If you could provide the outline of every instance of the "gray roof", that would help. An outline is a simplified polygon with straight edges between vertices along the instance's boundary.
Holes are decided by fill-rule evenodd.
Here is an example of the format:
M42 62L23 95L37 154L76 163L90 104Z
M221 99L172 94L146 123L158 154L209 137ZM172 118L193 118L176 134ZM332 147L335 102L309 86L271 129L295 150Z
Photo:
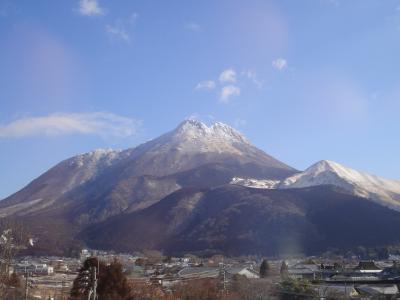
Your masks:
M394 295L398 293L399 291L398 287L394 284L388 285L373 285L367 284L365 285L361 285L356 287L356 289L363 293L370 295Z
M178 274L179 276L188 278L193 277L204 277L202 278L211 277L217 277L219 274L219 268L217 267L189 267L181 270Z

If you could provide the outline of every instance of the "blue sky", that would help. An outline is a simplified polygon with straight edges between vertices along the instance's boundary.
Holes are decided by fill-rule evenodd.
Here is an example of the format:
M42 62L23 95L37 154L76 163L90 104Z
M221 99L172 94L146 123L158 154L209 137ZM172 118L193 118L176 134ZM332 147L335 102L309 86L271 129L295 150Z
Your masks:
M178 1L112 1L108 0L58 1L0 0L0 199L13 193L62 159L97 148L128 148L155 137L173 128L185 118L194 117L208 123L221 121L233 126L243 133L258 147L295 168L302 169L321 159L328 159L388 178L400 179L400 75L400 1L363 0L241 1L230 0Z

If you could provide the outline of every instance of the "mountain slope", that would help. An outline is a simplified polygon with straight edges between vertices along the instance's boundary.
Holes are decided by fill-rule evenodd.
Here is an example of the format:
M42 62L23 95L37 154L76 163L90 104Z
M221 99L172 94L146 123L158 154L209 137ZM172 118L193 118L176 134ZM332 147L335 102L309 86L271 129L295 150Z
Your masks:
M238 186L227 185L213 189L184 189L170 195L159 202L141 211L115 217L104 222L87 228L80 237L93 247L123 251L151 249L159 249L171 254L179 254L187 252L195 252L199 254L225 253L230 255L253 254L273 255L289 253L304 253L311 254L320 252L330 248L350 248L360 246L372 246L398 243L400 239L397 234L400 227L400 213L345 193L337 188L326 186L297 189L278 190L254 189Z
M22 211L25 213L32 212L43 209L53 204L60 196L93 179L114 163L120 160L124 157L119 151L99 149L91 152L76 156L61 162L30 183L21 190L5 199L0 202L0 216L8 215Z

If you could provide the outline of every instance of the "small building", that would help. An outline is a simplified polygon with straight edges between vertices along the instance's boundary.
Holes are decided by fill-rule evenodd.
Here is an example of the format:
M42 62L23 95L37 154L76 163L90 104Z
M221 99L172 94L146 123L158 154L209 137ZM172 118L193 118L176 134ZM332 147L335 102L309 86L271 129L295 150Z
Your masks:
M317 287L317 292L321 299L327 298L332 299L336 298L337 297L355 297L359 295L359 293L355 288L354 286L350 285L322 285Z
M356 272L365 273L378 273L382 272L382 268L381 270L378 266L376 266L374 261L360 261L358 266L354 269Z
M15 273L19 274L23 274L28 273L38 275L50 275L54 273L54 269L53 267L46 264L19 264L14 267Z
M375 274L361 273L345 273L341 274L338 274L334 275L327 280L327 281L338 282L350 282L369 281L378 281L379 277Z
M381 278L386 279L400 279L400 264L396 263L395 263L390 267L386 268L379 274Z
M320 266L315 264L309 264L299 263L295 265L288 268L288 276L293 279L314 279L318 278L318 274L320 271Z
M230 275L240 275L244 276L249 279L255 279L260 278L259 273L258 273L250 268L244 267L232 267L234 268L229 268L226 270L229 276Z

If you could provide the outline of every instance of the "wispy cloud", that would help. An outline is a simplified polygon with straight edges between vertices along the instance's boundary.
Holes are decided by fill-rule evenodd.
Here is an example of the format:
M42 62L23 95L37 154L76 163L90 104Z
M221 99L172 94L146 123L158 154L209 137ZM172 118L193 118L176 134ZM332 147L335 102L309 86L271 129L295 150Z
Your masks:
M220 102L225 103L229 103L231 99L231 97L240 95L240 88L234 85L227 85L229 86L224 86L221 91L220 98Z
M97 0L80 0L79 3L79 12L81 15L88 16L96 16L103 15L104 13L104 9L101 7L100 6Z
M227 69L222 72L219 77L219 81L223 83L230 82L236 82L236 73L234 69L230 68L231 69Z
M37 117L26 117L18 119L4 125L0 125L0 138L20 138L32 136L57 136L71 134L75 134L96 135L102 137L128 137L136 134L142 123L135 119L121 116L107 112L90 112L88 113L56 113L45 116Z
M258 88L262 88L263 86L263 81L261 81L258 77L256 72L251 70L246 70L248 71L242 72L242 75L246 77L255 84Z
M114 25L106 25L106 31L107 33L124 41L129 42L130 40L130 36L129 34L123 27Z
M275 69L280 70L280 71L285 69L286 68L288 64L286 59L282 58L278 58L272 61L272 65Z
M325 0L326 3L329 4L336 6L338 6L340 4L339 1L340 0Z
M108 34L113 38L124 41L129 43L130 42L132 38L132 34L133 26L138 17L138 13L132 13L131 16L125 19L119 19L115 21L112 25L108 24L106 25L105 29L107 33Z
M190 22L185 24L184 28L190 31L197 32L202 32L203 30L203 29L198 23L192 22Z
M0 17L6 17L10 15L15 9L14 4L9 1L4 1L0 3Z
M239 118L237 118L236 120L235 118L234 125L237 128L243 127L247 125L247 121L243 119Z
M195 90L212 90L216 88L216 85L214 81L210 80L205 80L207 81L202 81L197 84L195 88Z

